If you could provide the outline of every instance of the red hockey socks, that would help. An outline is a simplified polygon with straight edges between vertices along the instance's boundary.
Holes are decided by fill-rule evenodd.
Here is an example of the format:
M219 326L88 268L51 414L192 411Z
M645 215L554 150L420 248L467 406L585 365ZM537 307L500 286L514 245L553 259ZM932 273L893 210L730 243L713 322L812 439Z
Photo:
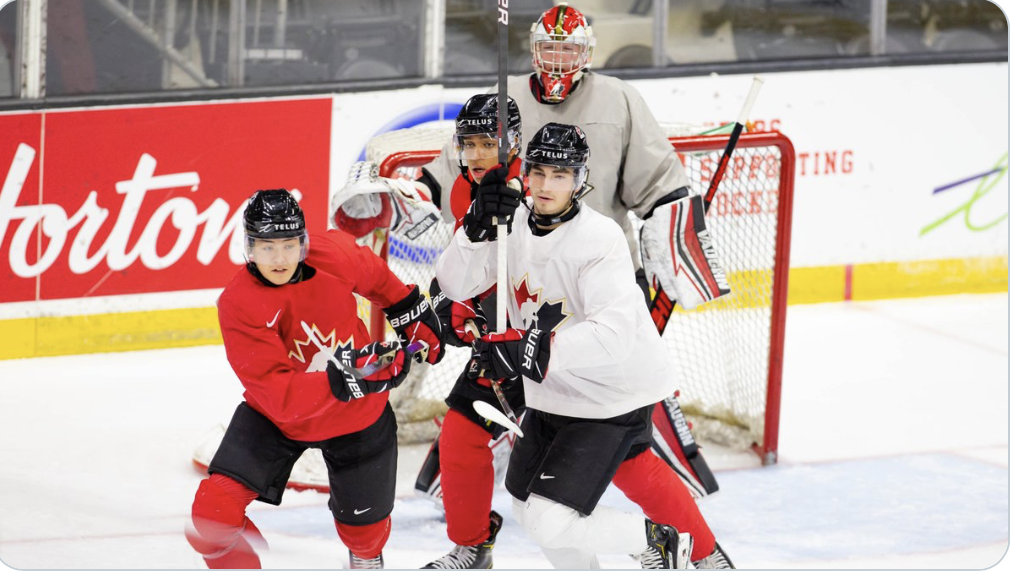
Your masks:
M449 539L458 545L474 546L486 540L490 534L489 521L494 485L493 453L489 447L490 434L455 410L450 409L443 422L439 445L441 482Z
M381 554L382 550L390 535L391 520L388 515L384 520L368 525L350 525L335 521L337 533L344 545L356 556L363 559L372 559Z
M622 463L612 481L629 499L639 505L649 519L658 523L672 526L679 531L691 533L694 543L691 559L695 561L709 556L714 549L715 539L689 491L673 470L650 450L646 451Z
M255 525L245 515L245 509L258 495L240 483L222 475L214 474L200 483L192 508L192 529L187 528L186 537L193 548L202 555L208 567L212 569L257 569L261 567L260 561L249 539L254 543L265 542Z

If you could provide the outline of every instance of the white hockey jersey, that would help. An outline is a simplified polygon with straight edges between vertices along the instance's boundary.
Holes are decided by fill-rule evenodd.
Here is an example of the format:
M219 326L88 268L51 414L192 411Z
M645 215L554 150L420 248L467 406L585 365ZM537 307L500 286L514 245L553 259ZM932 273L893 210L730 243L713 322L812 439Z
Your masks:
M675 375L668 362L668 353L642 301L642 292L635 282L630 254L619 225L584 204L577 216L545 236L534 236L528 224L530 209L524 204L518 207L507 243L508 276L510 283L506 307L512 327L523 329L534 327L555 333L546 378L541 384L523 378L527 405L538 410L568 416L599 419L613 417L659 401L670 395L676 387ZM463 300L484 292L496 283L497 242L471 243L460 227L436 264L436 275L445 295L455 300Z
M509 76L507 94L516 101L521 115L523 141L528 141L545 123L554 122L579 126L585 132L590 149L588 182L596 188L583 202L621 225L632 253L634 268L640 267L637 245L627 213L631 209L641 218L649 211L657 200L677 189L689 185L683 166L641 95L629 84L617 78L595 73L586 73L573 93L561 104L544 104L537 102L529 87L530 76ZM459 171L450 137L438 157L425 167L442 188L442 212L448 221L452 210L448 208L449 190Z

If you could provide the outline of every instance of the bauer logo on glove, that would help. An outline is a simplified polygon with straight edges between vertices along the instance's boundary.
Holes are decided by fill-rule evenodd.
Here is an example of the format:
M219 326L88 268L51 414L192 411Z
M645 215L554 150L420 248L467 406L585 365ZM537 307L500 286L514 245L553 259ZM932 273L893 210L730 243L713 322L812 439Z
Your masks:
M521 375L540 384L546 376L550 357L550 347L553 334L536 329L525 330L507 329L503 334L494 333L485 335L475 343L475 360L478 364L483 376L495 379L508 379Z

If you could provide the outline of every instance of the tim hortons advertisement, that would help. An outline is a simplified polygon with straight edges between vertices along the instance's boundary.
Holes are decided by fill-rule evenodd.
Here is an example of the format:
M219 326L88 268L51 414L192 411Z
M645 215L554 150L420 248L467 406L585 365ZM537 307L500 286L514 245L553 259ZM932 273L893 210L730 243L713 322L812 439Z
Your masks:
M28 301L202 289L223 287L243 262L241 218L245 202L256 189L287 188L300 197L311 232L326 229L331 103L328 98L313 99L63 111L0 116L0 169L6 169L0 196L0 302Z

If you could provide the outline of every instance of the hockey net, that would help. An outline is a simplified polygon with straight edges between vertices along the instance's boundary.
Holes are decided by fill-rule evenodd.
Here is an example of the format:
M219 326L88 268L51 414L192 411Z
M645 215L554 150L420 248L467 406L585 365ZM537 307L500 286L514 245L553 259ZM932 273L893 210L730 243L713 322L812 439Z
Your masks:
M675 310L664 334L680 386L679 400L699 442L718 444L736 449L752 448L766 464L775 463L777 451L782 355L785 321L794 166L794 150L788 139L778 133L743 133L706 219L719 249L733 293L690 312ZM441 417L447 412L444 400L470 355L468 350L447 346L445 358L437 365L414 364L407 381L389 396L398 420L398 437L401 442L429 442L437 436ZM386 258L391 269L405 282L427 287L434 274L435 261L450 239L452 226L443 220L413 240L381 228L371 236L369 245ZM415 128L390 132L373 139L367 147L366 157L379 163L381 176L414 178L451 134L451 128ZM684 165L694 192L707 190L729 136L689 136L690 126L665 127ZM295 465L288 487L328 490L326 469L318 450L309 449ZM205 471L224 434L224 425L213 428L195 452L193 463ZM385 338L395 337L380 310L370 308L367 300L358 298L359 315Z
M766 464L776 462L783 338L785 321L794 154L790 141L780 133L746 133L741 136L707 217L728 275L733 293L691 312L676 309L664 336L672 356L680 386L680 401L699 440L736 448L753 448ZM433 420L447 411L443 402L469 357L467 349L450 347L439 365L412 368L410 381L390 395L400 424L401 441L422 441L434 438L438 428ZM445 128L414 128L385 133L368 142L366 157L380 165L380 176L416 178L420 166L433 159L452 131ZM434 262L451 237L452 225L444 220L414 240L388 233L382 252L394 272L404 281L426 288L434 274ZM683 136L684 128L667 128L670 140L680 156L695 192L707 190L729 136ZM392 336L380 312L372 312L372 328L387 328L385 336Z

